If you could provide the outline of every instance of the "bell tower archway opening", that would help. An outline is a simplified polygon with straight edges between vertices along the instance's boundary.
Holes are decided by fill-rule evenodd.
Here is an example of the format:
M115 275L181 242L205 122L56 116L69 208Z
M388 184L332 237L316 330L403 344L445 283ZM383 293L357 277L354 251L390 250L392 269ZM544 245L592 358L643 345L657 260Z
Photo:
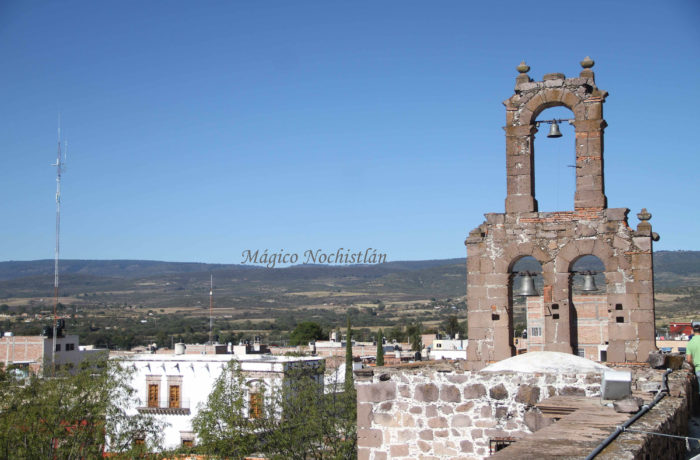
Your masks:
M532 256L525 256L515 260L510 271L509 303L511 307L514 338L514 345L518 354L529 350L529 343L538 344L544 344L544 324L541 309L543 299L542 294L544 286L541 263Z
M573 209L576 186L576 176L575 127L567 122L557 124L562 137L552 138L548 137L552 127L551 123L541 123L535 136L534 147L534 196L537 203L539 212L549 212ZM547 108L537 116L537 120L574 119L574 114L567 108L562 106Z

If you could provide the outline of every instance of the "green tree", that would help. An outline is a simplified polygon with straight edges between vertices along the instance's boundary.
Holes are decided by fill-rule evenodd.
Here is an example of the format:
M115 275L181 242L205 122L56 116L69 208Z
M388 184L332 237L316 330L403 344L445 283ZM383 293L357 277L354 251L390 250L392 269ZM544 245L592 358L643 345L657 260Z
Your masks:
M422 323L418 322L418 323L411 324L406 328L408 339L411 345L411 350L415 352L416 351L422 351L422 339L423 327Z
M383 366L384 364L384 359L383 338L383 334L381 329L379 329L377 333L377 342L376 361L376 365L379 366Z
M141 414L129 415L128 411L136 405L135 390L129 385L131 369L113 360L102 359L91 361L74 370L59 369L55 377L45 378L32 374L22 378L18 370L11 367L6 371L0 367L0 457L24 459L45 458L59 459L100 458L106 442L113 455L131 457L161 450L161 436L163 424L150 415ZM135 445L133 441L138 438L144 440L144 445Z
M240 458L254 452L261 446L256 431L260 431L265 425L263 415L267 415L265 404L270 405L265 400L264 387L260 389L261 393L259 399L263 403L258 417L251 418L247 398L249 393L244 376L237 361L231 360L217 379L207 401L203 406L199 407L199 411L192 421L192 427L199 437L198 451L214 456Z
M347 459L356 458L356 416L354 392L343 391L343 386L338 384L329 386L331 391L324 390L323 366L289 366L285 372L284 381L263 393L261 410L256 418L250 418L250 408L247 403L250 399L249 386L237 363L231 362L218 379L207 403L200 407L192 425L200 440L195 450L209 456L239 459L257 451L275 460L290 459Z
M463 335L464 333L457 317L453 315L448 317L442 324L443 329L451 338L455 338L457 333Z
M320 325L315 322L307 321L298 324L290 335L290 345L305 345L312 341L325 338Z

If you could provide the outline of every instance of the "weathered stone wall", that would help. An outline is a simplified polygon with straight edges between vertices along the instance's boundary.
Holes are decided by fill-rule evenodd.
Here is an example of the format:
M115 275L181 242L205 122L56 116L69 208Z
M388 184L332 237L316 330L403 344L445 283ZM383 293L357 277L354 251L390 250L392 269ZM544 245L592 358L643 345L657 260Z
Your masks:
M358 460L373 460L407 457L427 459L438 458L473 459L489 456L489 440L493 438L520 437L541 427L543 420L538 410L532 406L541 400L556 395L597 396L600 390L600 374L568 374L481 373L466 371L447 363L442 365L423 367L407 372L400 369L381 368L378 374L356 380L358 400Z

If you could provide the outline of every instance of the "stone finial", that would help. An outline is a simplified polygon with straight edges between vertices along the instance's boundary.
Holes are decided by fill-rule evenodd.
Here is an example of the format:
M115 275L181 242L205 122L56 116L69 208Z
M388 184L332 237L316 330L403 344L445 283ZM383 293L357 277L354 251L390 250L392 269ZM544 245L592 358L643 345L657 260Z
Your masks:
M593 67L595 63L596 62L589 57L591 56L586 56L580 63L581 67L585 69L589 69Z
M647 236L652 236L651 225L648 221L652 218L652 214L648 212L646 208L643 208L640 213L637 214L637 216L640 221L637 227L637 232L638 232Z
M530 66L527 65L524 60L516 67L516 70L518 70L518 72L522 74L526 74L530 70Z
M637 214L638 219L641 221L648 221L652 218L652 214L648 212L646 208L643 208L640 213Z

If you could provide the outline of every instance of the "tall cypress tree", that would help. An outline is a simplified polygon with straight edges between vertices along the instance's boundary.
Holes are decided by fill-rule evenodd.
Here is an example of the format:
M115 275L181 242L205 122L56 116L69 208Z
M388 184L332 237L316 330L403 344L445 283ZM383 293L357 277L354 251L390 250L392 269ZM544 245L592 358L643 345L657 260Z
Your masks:
M382 366L384 365L384 361L383 338L383 333L381 329L379 329L377 335L377 342L376 361L376 365L378 366Z
M352 354L351 331L351 325L350 318L348 315L347 320L346 347L346 352L345 363L346 367L345 372L345 384L346 390L350 388L354 388L353 381L353 358Z

